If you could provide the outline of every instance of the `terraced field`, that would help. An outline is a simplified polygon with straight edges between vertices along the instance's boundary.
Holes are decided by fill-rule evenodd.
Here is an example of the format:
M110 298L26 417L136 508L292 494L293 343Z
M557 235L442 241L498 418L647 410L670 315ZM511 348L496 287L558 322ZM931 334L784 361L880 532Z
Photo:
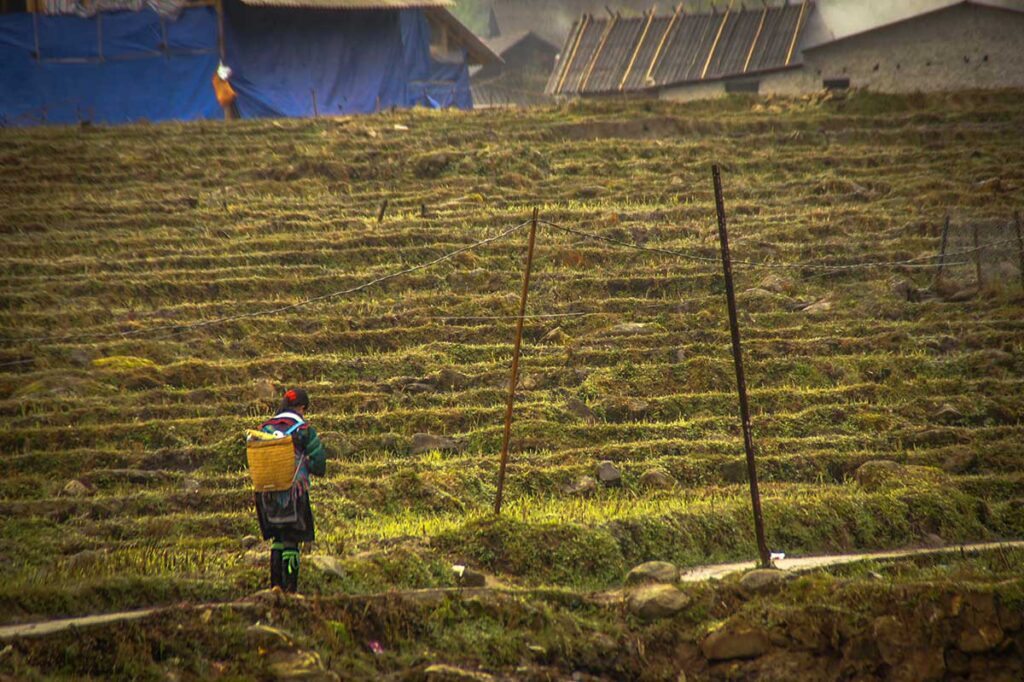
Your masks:
M905 99L861 95L833 102L605 103L522 112L402 113L333 120L0 130L0 228L4 232L0 431L0 624L174 603L236 602L264 586L266 558L251 505L240 433L269 414L285 386L301 385L313 396L311 417L332 453L326 478L313 483L318 541L305 552L302 608L250 604L254 613L323 619L313 638L323 666L347 678L398 672L441 660L514 676L675 677L680 667L709 676L741 674L693 657L664 663L675 644L664 624L638 625L584 595L619 587L628 568L654 558L686 566L755 558L709 168L722 163L769 545L792 555L1024 537L1024 296L1015 278L972 292L974 254L953 253L947 277L929 290L946 212L979 221L1010 216L1024 205L1024 94L1006 93ZM208 631L188 620L189 647L170 621L48 644L21 644L0 657L0 669L15 675L209 676L266 674L265 660L228 651L243 640L247 615L205 616ZM491 516L528 214L536 205L541 213L503 517ZM451 564L467 564L517 592L501 601L453 600L425 615L374 595L384 591L455 587ZM485 240L518 225L519 230L427 268L273 315L244 316L349 289ZM982 561L978 575L1024 595L1022 572ZM622 472L621 487L581 484L607 459ZM689 617L692 638L733 612L713 606ZM909 260L910 266L839 268L830 266ZM404 621L412 613L430 621L431 636ZM650 485L652 469L672 477L672 486ZM547 223L592 233L618 244L567 233ZM799 597L829 602L816 583ZM1021 659L1020 637L1000 654Z

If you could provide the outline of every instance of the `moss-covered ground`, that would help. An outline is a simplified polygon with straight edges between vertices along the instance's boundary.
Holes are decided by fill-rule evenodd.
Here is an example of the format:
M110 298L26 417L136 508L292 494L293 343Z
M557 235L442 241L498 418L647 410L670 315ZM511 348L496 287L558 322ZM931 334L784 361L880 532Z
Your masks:
M710 163L721 163L735 260L826 265L935 257L945 215L1006 219L1024 204L1024 99L1019 92L968 95L896 98L862 95L830 102L597 103L521 112L402 112L348 119L0 130L0 229L3 233L0 374L0 623L176 603L237 602L265 585L266 561L248 492L241 433L269 414L284 387L300 384L314 397L310 417L332 452L327 477L313 484L318 541L305 552L336 558L342 577L303 565L304 604L271 612L318 643L325 665L348 677L452 658L510 675L518 665L628 677L657 640L652 679L668 677L666 625L640 631L581 596L618 587L630 566L656 558L687 566L755 557L720 264L593 242L541 226L529 308L526 325L504 516L491 517L514 320L518 302L526 234L524 230L443 264L282 315L240 319L181 332L172 327L284 305L355 285L441 255L523 222L537 205L544 220L623 241L714 258L718 252ZM937 297L905 295L930 286L934 270L904 267L845 269L753 267L739 263L735 269L767 534L771 547L793 555L898 546L1024 537L1024 316L1024 296L1014 278L972 293L973 265L954 265ZM247 674L227 660L253 616L249 606L178 614L131 627L122 653L98 654L108 634L25 645L0 658L0 666L68 673L82 660L94 674L149 675L173 658L184 676ZM469 564L533 595L417 606L372 596L388 590L451 587L453 563ZM693 611L674 638L744 609L786 609L786 600L765 599ZM623 485L580 496L568 491L604 459L621 468ZM831 577L851 605L890 583ZM882 481L856 480L859 465L878 458L904 464ZM411 436L422 432L454 438L456 448L415 453ZM607 634L617 646L607 667L585 664L600 653L582 632ZM670 490L644 487L641 475L659 468L677 481ZM800 603L828 603L816 578L803 578ZM957 573L938 565L924 582L941 592ZM197 642L186 653L172 634L180 624ZM1019 589L1020 562L996 572ZM368 638L382 641L384 657L365 651Z

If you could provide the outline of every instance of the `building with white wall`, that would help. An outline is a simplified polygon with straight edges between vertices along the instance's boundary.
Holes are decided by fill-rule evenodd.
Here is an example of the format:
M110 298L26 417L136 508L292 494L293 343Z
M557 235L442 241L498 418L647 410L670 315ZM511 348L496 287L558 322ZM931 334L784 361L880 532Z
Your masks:
M680 10L669 16L628 17L582 15L570 32L548 84L548 94L564 97L640 96L680 100L704 99L739 92L792 96L851 88L890 93L932 92L971 89L1024 88L1024 5L963 0L832 39L812 1L748 9L734 3L720 11L692 15Z

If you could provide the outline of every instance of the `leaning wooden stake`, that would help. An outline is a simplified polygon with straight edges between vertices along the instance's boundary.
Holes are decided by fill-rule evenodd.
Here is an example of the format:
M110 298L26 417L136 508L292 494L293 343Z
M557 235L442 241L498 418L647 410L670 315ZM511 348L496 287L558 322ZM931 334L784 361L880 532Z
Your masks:
M524 320L527 302L538 218L538 210L535 206L533 213L529 235L527 257L520 302L519 312L516 325L512 363L505 417L502 448L494 509L496 515L501 513L504 485L509 449L514 398L518 380L521 343Z
M771 566L770 553L765 539L764 528L756 471L755 456L751 433L748 401L742 359L742 353L736 307L721 180L719 168L717 164L712 167L722 260L724 273L732 343L739 397L739 401L755 530L756 539L761 566L767 568Z
M385 217L389 202L388 198L384 198L379 208L377 216L377 222L378 224L382 223Z

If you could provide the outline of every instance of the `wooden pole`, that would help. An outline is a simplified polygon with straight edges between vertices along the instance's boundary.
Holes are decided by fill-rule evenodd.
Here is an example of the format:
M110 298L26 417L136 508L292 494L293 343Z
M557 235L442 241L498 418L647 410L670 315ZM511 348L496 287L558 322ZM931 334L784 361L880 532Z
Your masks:
M380 206L377 217L377 223L380 224L384 219L389 202L388 198L384 198Z
M317 98L316 92L315 88L311 89L311 93L314 119L319 117Z
M723 16L716 35L709 52L701 73L700 78L703 80L706 76L715 54L725 27L730 16L734 0L731 0Z
M652 7L649 13L647 21L633 52L625 72L620 81L618 88L619 91L623 91L641 50L655 16L655 9L657 8Z
M216 0L215 7L217 18L218 44L219 52L219 56L221 63L225 63L225 38L224 21L223 0Z
M683 5L681 2L676 8L657 47L644 77L644 84L645 88L649 84L653 85L653 75L656 69L663 50L669 35L676 24L683 10Z
M1019 266L1020 270L1019 274L1021 282L1022 289L1024 289L1024 235L1022 235L1022 231L1021 216L1019 211L1014 212L1014 221L1018 246Z
M560 76L557 81L551 94L559 94L565 82L567 76L575 59L581 40L590 20L590 16L585 14L582 18L571 49L569 53L568 58L562 65Z
M97 34L97 38L98 58L100 62L104 62L103 41L102 20L103 12L99 10L96 14Z
M720 241L733 351L739 398L739 402L754 522L756 539L761 566L767 568L771 566L770 554L765 538L756 471L755 456L751 433L749 410L742 359L742 353L736 306L723 196L719 166L715 164L712 168Z
M526 310L538 218L538 208L534 207L529 235L526 266L524 276L518 317L515 331L513 355L505 417L502 447L494 510L496 515L500 515L503 498L503 492L509 449L514 398L519 374L519 364L524 317Z
M37 62L41 61L39 26L39 13L33 10L33 28L34 38L35 58Z
M941 240L940 252L939 256L938 267L933 281L933 285L938 282L941 277L944 267L945 257L947 248L951 219L950 214L946 213Z
M982 287L981 254L979 244L979 228L977 223L975 223L972 230L973 238L974 260L975 264L977 287L978 285L979 292Z

